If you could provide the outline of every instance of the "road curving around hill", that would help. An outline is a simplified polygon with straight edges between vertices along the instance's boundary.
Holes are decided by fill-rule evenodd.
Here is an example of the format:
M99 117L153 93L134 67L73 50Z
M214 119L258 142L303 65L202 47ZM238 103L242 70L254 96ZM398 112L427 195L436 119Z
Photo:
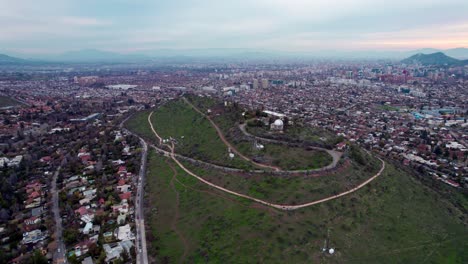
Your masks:
M148 121L150 125L151 129L153 133L159 141L161 145L166 146L170 151L166 153L178 166L188 174L192 176L211 187L212 187L221 191L235 196L244 198L267 206L282 210L295 210L326 202L352 193L362 188L374 180L381 175L385 168L385 163L381 158L377 157L382 163L380 170L374 175L368 179L357 186L349 190L332 196L317 200L302 204L296 205L279 204L273 203L259 199L243 194L230 190L212 183L206 180L202 177L196 174L185 167L177 158L175 154L175 146L173 142L169 145L170 144L163 143L162 139L156 131L151 121L151 117L153 113L152 111L148 116Z

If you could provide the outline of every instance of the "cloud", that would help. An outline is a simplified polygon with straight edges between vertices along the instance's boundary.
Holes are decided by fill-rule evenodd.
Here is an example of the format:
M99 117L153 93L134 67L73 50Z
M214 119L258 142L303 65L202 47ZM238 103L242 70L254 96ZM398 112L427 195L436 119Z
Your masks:
M96 18L84 17L66 16L61 18L56 22L61 22L67 25L72 26L108 26L112 24L110 21L101 20Z
M0 0L0 49L22 48L26 50L38 50L42 48L44 52L81 48L97 48L106 49L110 47L114 50L169 48L204 48L217 47L262 48L288 50L333 49L388 49L403 49L417 47L467 46L468 26L468 1L464 0L319 0L239 0L235 1L223 0L178 0L164 1L142 0L98 0L24 0L18 1Z

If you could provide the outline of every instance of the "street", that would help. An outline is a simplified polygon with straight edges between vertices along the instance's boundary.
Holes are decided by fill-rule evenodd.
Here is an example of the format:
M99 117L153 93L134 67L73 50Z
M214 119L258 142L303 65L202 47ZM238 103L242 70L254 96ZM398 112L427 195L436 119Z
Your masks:
M148 264L147 248L146 243L145 228L143 206L144 186L144 182L146 171L146 167L148 147L146 142L140 137L140 141L143 147L139 174L137 191L135 211L136 219L135 217L136 233L136 243L135 243L137 259L137 264Z
M57 249L54 253L54 263L60 264L61 263L68 263L66 256L66 248L63 240L62 233L63 232L62 221L59 210L59 199L58 195L59 191L57 189L57 179L61 169L61 166L59 166L53 175L52 186L53 204L52 209L54 216L54 220L56 224L55 227L55 236L57 245Z
M144 185L146 170L147 157L148 147L147 143L140 137L135 134L124 128L124 123L132 116L129 116L119 123L119 127L128 133L138 137L142 146L142 154L141 158L140 169L137 181L137 194L135 198L135 217L136 235L135 248L136 252L137 264L145 264L149 263L148 259L146 241L145 228L143 207Z

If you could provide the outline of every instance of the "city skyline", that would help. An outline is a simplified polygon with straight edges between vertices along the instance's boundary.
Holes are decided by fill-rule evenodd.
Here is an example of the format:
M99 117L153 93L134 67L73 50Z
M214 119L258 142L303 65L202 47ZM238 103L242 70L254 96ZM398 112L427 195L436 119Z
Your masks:
M0 51L27 54L53 54L72 50L97 49L126 53L142 52L161 49L243 48L248 49L299 52L339 50L350 51L405 51L423 48L447 49L468 46L468 19L466 15L468 2L459 0L441 1L393 1L389 3L362 0L344 1L268 1L260 0L253 3L243 0L232 3L228 1L172 1L168 3L155 3L143 0L133 1L126 0L110 1L60 1L56 0L12 2L1 0L0 20L3 26L0 30Z

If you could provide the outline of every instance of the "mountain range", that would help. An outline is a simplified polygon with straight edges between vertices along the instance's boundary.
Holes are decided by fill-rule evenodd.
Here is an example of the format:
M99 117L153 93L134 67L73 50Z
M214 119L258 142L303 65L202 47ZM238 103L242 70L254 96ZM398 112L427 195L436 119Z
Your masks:
M441 51L429 48L405 52L397 51L349 51L335 50L321 51L299 52L286 52L265 50L243 49L209 48L211 49L167 49L149 50L144 52L125 54L118 53L93 49L89 49L65 52L60 54L51 55L29 56L18 54L14 57L0 54L0 65L25 65L43 63L122 63L162 61L173 62L200 61L238 61L257 60L261 61L290 60L331 59L388 59L399 60L419 53L420 58L416 57L411 60L423 60L429 63L430 59L423 58L421 55L438 53L442 52L449 56L455 57L450 59L444 58L441 55L433 56L435 61L437 56L444 61L442 64L448 64L457 63L452 60L468 58L468 48L458 48Z

